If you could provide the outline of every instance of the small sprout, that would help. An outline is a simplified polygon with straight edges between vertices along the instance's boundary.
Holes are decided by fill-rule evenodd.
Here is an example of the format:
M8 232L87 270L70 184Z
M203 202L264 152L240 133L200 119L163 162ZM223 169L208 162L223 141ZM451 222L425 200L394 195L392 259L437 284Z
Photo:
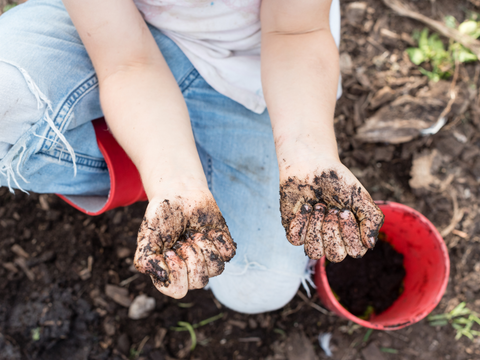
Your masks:
M193 351L195 348L197 343L197 339L195 331L193 327L190 323L186 322L179 321L178 324L179 325L184 327L189 331L191 338L191 346L190 351Z
M180 302L176 304L181 308L191 308L193 305L194 307L194 305L193 301L192 303L183 303Z
M191 324L187 322L180 321L177 323L178 327L171 327L170 329L174 331L189 331L191 338L192 344L190 350L192 352L195 348L197 343L197 339L195 331L196 328L207 325L208 324L219 319L223 318L224 314L225 313L221 313L217 315L207 319L203 320L196 324ZM203 345L201 342L199 343Z
M40 329L41 331L40 327L38 327L36 328L31 330L32 341L33 340L35 342L40 340Z
M366 343L370 337L373 331L374 330L370 328L370 330L369 328L364 336L362 341L364 342L362 343Z
M368 305L364 313L360 316L358 316L360 319L367 320L375 313L375 309L374 308L372 305Z
M480 320L477 313L471 310L466 307L466 303L462 302L451 311L448 313L433 315L428 316L428 320L431 326L444 326L450 323L457 332L455 338L457 340L464 336L472 340L476 337L480 337L480 331L474 330L472 328L475 324L480 325Z
M272 330L274 331L272 332L279 334L283 337L286 337L286 334L284 330L277 328L276 328Z
M394 354L398 354L398 350L397 349L382 347L381 346L380 351L387 353Z
M434 33L429 36L429 31L426 27L422 32L415 31L412 36L418 43L418 47L405 49L412 62L418 66L419 71L431 80L436 81L448 78L452 75L456 63L462 63L476 61L478 60L477 56L468 49L459 43L452 40L449 41L447 50L438 34ZM476 21L479 16L474 16L458 25L457 20L451 15L445 17L445 23L447 27L456 29L461 33L476 39L480 36L480 22ZM431 71L419 66L424 63L430 63Z

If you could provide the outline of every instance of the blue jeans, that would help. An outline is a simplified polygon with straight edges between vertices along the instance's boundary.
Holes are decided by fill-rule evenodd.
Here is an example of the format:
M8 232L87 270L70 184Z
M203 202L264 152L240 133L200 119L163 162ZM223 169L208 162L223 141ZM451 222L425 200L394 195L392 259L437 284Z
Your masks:
M0 16L0 141L3 150L0 154L0 185L42 193L57 193L105 199L109 191L109 174L104 160L99 150L91 121L103 115L99 100L98 81L90 59L67 13L60 0L30 0ZM289 302L306 276L305 269L308 260L301 247L294 247L287 241L280 221L278 168L268 112L258 115L220 94L208 85L177 46L157 29L150 29L182 92L189 110L196 143L211 192L224 216L234 239L238 243L237 256L227 265L223 274L210 280L210 287L217 299L229 308L246 313L257 313L279 309Z

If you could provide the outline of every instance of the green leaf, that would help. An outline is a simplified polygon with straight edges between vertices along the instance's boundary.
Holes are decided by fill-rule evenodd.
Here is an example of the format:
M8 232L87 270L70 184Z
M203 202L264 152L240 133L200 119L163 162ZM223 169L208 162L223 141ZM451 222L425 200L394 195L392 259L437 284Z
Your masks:
M427 28L424 28L420 34L420 36L418 42L419 48L423 50L424 51L428 51L428 36L429 32Z
M387 353L394 354L398 354L398 350L397 349L382 347L381 346L380 351Z
M446 16L445 16L444 20L447 27L455 29L456 27L457 22L455 18L456 17L450 16L452 15L448 15Z
M466 325L471 323L472 322L465 318L457 318L452 321L452 322L458 324L464 324Z
M450 312L451 316L455 317L458 316L462 315L462 313L464 310L466 306L466 303L464 302L462 302L458 305ZM467 309L466 309L469 313L471 311Z
M462 63L467 62L476 61L478 60L477 56L465 48L463 46L463 49L461 49L457 52L454 53L454 58L460 62Z
M363 341L364 343L368 341L369 338L373 331L373 329L369 328L365 334L363 338Z
M416 65L419 65L426 60L425 54L424 53L421 49L417 48L407 48L406 51L409 56L411 61Z
M470 319L480 325L480 319L475 315L473 314L469 316L469 320Z
M179 321L178 324L179 325L185 327L189 331L191 338L191 342L192 342L191 346L190 351L192 351L195 349L197 342L197 340L195 331L190 323L186 322Z
M440 38L439 38L438 34L432 34L428 40L428 46L431 51L437 53L433 56L443 55L445 51L444 45Z
M429 315L428 318L429 321L440 320L444 319L448 319L448 314L439 314L435 315Z
M31 330L32 341L33 340L35 342L39 340L40 340L40 329L41 331L40 327L38 327Z
M433 321L428 325L433 326L444 326L448 324L448 321L446 320L435 320L437 321Z
M420 67L419 66L419 71L424 75L428 77L430 81L437 82L440 80L440 75L436 73L428 71Z
M477 30L478 26L478 23L475 21L471 20L467 20L465 21L459 25L458 30L460 33L469 35L473 33Z

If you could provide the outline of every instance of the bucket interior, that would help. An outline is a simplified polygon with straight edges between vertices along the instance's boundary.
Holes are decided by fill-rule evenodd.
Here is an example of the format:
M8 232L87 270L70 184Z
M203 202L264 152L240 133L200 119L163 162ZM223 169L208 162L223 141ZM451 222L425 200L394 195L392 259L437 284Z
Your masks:
M445 290L449 274L449 262L447 250L443 240L431 223L420 214L404 206L397 204L378 204L385 215L385 222L381 230L386 234L388 240L393 246L395 250L404 255L404 265L406 272L404 283L404 291L391 307L377 316L372 316L369 321L383 326L387 328L392 328L417 322L433 310L440 300Z
M317 263L317 269L315 280L320 298L324 305L339 315L347 318L363 326L377 329L390 330L399 329L419 321L429 314L436 306L444 294L448 280L450 267L447 249L443 239L433 225L422 215L416 211L404 205L391 202L378 202L377 204L385 215L385 222L381 230L385 235L396 251L404 255L404 265L406 272L403 292L395 302L386 310L378 315L372 315L369 320L363 320L348 312L335 298L329 285L325 269L325 257Z

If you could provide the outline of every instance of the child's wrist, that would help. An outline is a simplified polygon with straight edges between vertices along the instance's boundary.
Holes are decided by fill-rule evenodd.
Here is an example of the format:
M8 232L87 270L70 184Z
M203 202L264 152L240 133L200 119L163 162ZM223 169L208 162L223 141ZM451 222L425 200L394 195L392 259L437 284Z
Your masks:
M306 167L308 163L317 164L320 162L326 162L330 163L335 162L340 162L336 140L334 135L325 137L317 137L310 135L301 135L294 138L290 137L281 139L276 138L276 151L280 172L286 171L291 168L295 168L297 164L302 164L301 167Z

